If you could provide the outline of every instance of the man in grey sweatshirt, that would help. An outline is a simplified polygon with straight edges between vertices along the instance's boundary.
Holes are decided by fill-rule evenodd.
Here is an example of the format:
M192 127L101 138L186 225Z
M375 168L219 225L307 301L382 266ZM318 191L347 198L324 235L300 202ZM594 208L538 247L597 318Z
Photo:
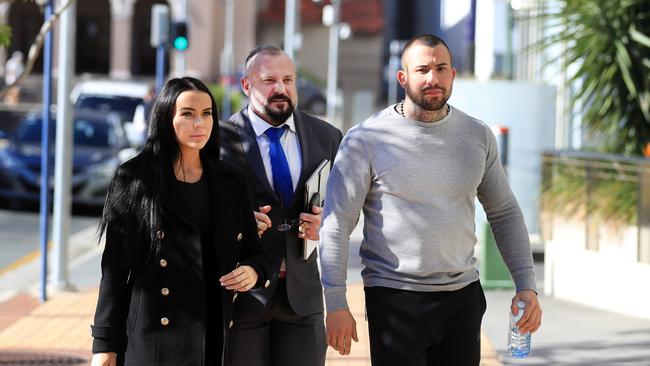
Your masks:
M356 340L356 323L348 308L345 294L350 234L356 225L361 209L364 214L363 240L360 251L362 260L372 364L409 366L442 365L478 365L480 361L480 325L486 306L474 255L475 242L474 203L477 196L486 212L500 251L517 287L511 310L517 315L517 301L526 302L526 311L518 324L523 332L535 332L541 324L541 310L537 297L529 238L522 214L500 162L495 138L489 127L448 104L455 75L448 46L439 38L431 35L421 35L406 43L402 57L402 68L396 76L406 92L405 100L378 113L351 129L343 139L328 181L320 245L321 273L326 299L328 344L343 354L349 354L352 340Z

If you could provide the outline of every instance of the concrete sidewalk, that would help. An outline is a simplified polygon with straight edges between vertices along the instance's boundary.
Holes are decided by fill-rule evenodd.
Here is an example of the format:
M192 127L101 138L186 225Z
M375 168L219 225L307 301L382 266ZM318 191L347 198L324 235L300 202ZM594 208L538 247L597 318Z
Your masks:
M10 365L9 359L34 361L12 364L53 365L89 364L91 339L88 328L93 316L100 274L100 257L102 248L94 244L96 239L94 227L73 236L70 241L70 277L72 284L82 289L76 292L53 292L48 302L41 304L37 301L38 285L38 266L34 264L0 275L0 365ZM650 320L630 317L540 295L540 302L544 311L542 326L532 337L532 351L527 359L517 360L508 356L505 349L509 304L514 292L510 291L486 291L488 307L483 319L482 346L482 365L619 365L650 366ZM367 329L364 313L364 301L360 275L361 264L358 255L361 234L360 230L353 233L351 242L348 299L357 323L360 342L353 344L352 355L341 357L333 349L328 350L327 366L355 366L370 365ZM37 363L33 360L59 360ZM540 272L541 266L535 266Z
M68 363L51 361L51 364L89 364L92 339L87 328L92 321L97 296L97 288L92 288L74 292L62 292L54 294L48 302L41 304L32 296L22 293L17 295L0 305L0 364L7 365L13 360L16 365L19 360L37 360L41 358L73 360ZM341 356L331 348L328 351L326 365L331 366L370 366L367 324L364 319L363 289L361 284L355 284L349 287L349 304L358 324L359 343L354 343L350 356ZM484 350L481 365L501 365L496 359L496 353L491 349L489 340L483 338Z
M483 321L481 365L623 365L650 366L650 321L626 316L597 309L566 301L540 296L540 302L544 311L542 328L532 337L532 351L527 359L517 360L508 356L505 349L505 342L507 327L507 311L513 291L487 291L488 308ZM60 292L52 294L48 302L41 304L36 297L36 292L18 294L0 304L0 365L22 364L43 365L87 365L90 357L91 338L87 329L92 320L98 289L94 286L75 292ZM351 355L343 357L328 349L327 366L355 366L370 365L367 326L364 315L363 287L358 282L349 286L348 297L352 312L357 320L359 343L354 343ZM73 277L95 276L94 272L98 272L99 256L97 255L73 271ZM59 360L51 363L24 362L8 363L9 359L20 360Z
M38 283L40 266L36 260L10 272L0 275L0 365L11 365L8 360L15 360L14 364L30 364L47 365L48 363L35 363L39 360L50 360L50 364L62 365L67 364L89 365L92 338L89 333L97 298L97 289L101 275L100 266L102 247L96 245L96 226L92 226L71 236L69 243L70 263L69 269L71 285L81 290L72 292L50 291L49 300L41 305L38 300ZM350 355L342 356L329 347L327 355L327 366L363 366L370 365L368 331L364 308L364 297L360 274L361 263L356 254L361 240L361 231L356 229L351 238L351 263L349 274L348 300L351 310L357 321L359 343L354 343ZM501 365L489 339L483 333L482 338L482 358L481 365L490 366Z

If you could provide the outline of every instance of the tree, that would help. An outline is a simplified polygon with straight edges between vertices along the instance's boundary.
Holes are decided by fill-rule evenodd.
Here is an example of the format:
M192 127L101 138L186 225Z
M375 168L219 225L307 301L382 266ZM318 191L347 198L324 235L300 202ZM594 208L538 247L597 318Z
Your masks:
M590 130L604 137L606 142L603 150L607 152L640 155L650 142L650 0L541 0L543 26L546 35L538 45L545 49L559 45L563 45L565 52L561 67L568 71L568 82L576 91L571 100L572 107L577 106L582 115L582 120Z
M22 74L17 78L13 84L7 85L0 91L0 97L3 97L11 87L18 85L30 74L37 59L40 54L44 41L46 33L54 26L59 18L61 13L76 0L61 0L53 12L52 17L47 21L43 23L34 41L30 47L27 57L25 68ZM0 46L5 47L10 44L11 36L11 29L8 25L4 24L0 26ZM0 3L5 2L12 2L15 0L0 0Z

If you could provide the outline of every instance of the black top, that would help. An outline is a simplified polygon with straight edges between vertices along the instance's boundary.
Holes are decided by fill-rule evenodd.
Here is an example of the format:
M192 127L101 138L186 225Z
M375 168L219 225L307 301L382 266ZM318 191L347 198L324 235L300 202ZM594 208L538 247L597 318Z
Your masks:
M214 239L211 235L213 219L210 204L210 193L207 180L204 173L196 183L188 183L173 179L170 189L170 196L171 204L176 207L178 211L186 213L185 219L200 236L202 250L203 274L206 297L206 337L205 341L206 365L218 364L220 360L222 339L221 332L222 304L221 306L219 275Z
M162 208L156 216L156 227L151 229L143 219L146 215L151 217L149 205L140 205L155 187L145 185L151 180L156 159L152 151L146 149L135 157L120 165L113 177L108 194L106 210L110 212L104 234L106 240L101 263L102 276L92 330L93 342L93 353L117 352L119 360L124 360L127 365L219 365L219 361L209 364L204 361L206 299L202 268L202 246L199 233L189 222L188 213L171 205L170 188L174 179L172 168L165 169L163 175L168 188L157 200ZM260 244L246 180L230 166L211 155L202 160L204 178L209 189L212 236L220 275L236 268L238 263L252 266L259 273L258 288L269 279L268 257ZM227 326L233 318L235 292L220 290L221 305L212 313L223 317L219 330L225 342L214 342L209 345L217 350L230 339L232 329ZM133 252L136 240L141 241L142 248L153 248L156 256L133 263L128 260ZM172 289L169 296L161 295L161 288ZM161 324L161 316L169 320L168 326ZM238 308L242 296L236 300Z

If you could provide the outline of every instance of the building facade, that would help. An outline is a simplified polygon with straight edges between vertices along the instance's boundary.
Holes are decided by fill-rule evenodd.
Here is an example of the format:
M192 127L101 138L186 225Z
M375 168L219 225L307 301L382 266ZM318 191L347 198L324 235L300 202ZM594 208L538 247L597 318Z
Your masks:
M189 49L185 52L186 66L184 74L192 75L208 81L216 81L219 76L220 53L224 42L224 1L184 0L77 0L76 4L77 18L76 54L76 74L90 74L120 79L151 77L155 72L155 49L149 45L151 18L151 7L155 4L165 4L169 6L172 20L187 19L189 31ZM26 55L43 22L43 9L35 2L16 1L9 3L0 3L0 23L9 24L13 31L13 41L9 48L0 52L0 65L4 65L8 54L18 49ZM234 46L234 57L240 60L255 44L255 18L257 0L236 0L235 5L236 28ZM172 75L182 73L177 68L178 51L170 50L167 55ZM42 62L39 57L34 69L37 73L42 71ZM56 37L54 37L54 65L56 69Z

